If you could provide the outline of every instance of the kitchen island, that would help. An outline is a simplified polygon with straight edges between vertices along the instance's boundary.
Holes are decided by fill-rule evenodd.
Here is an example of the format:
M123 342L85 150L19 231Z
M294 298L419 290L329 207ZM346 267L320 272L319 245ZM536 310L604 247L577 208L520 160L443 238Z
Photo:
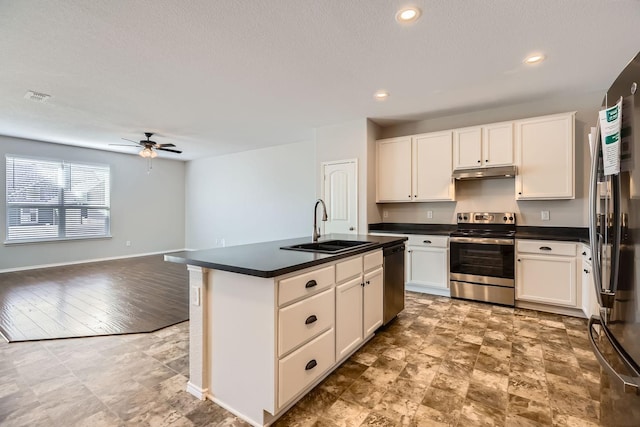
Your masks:
M190 370L187 391L201 399L208 398L253 425L262 426L271 424L341 363L372 337L376 329L382 325L383 295L383 249L405 241L406 237L357 235L331 235L321 238L320 242L332 240L358 240L368 244L332 254L296 251L280 248L310 242L310 237L196 251L177 252L165 255L165 261L187 264L189 272L190 304Z

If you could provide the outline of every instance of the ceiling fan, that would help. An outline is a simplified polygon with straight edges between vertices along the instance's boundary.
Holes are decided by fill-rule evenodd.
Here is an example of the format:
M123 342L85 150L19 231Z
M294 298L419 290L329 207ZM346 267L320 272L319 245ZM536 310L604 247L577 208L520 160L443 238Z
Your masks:
M183 151L172 149L167 147L175 147L175 145L170 143L168 144L159 144L154 141L150 140L153 133L149 132L145 132L146 140L134 141L126 138L122 138L122 139L133 143L137 145L125 144L108 144L112 146L116 146L141 147L142 149L139 153L140 156L146 158L154 158L158 156L156 150L171 152L180 154Z

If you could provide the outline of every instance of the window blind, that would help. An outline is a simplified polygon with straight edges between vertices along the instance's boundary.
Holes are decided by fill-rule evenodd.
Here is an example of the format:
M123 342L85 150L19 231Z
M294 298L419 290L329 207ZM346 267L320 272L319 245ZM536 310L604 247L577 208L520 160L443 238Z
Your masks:
M110 167L106 165L83 164L56 160L22 157L6 155L6 204L7 210L6 243L59 240L110 236Z

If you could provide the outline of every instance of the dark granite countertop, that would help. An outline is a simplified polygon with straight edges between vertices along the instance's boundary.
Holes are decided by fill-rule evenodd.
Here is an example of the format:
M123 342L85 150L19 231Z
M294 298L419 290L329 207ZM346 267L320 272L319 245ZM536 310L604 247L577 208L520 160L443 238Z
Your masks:
M566 241L588 243L589 241L588 228L584 227L545 227L523 226L517 226L515 237L519 239L544 240ZM448 235L456 229L456 225L450 224L426 224L404 223L378 223L369 225L369 231L379 233L415 234L436 235Z
M543 240L566 241L588 243L589 241L589 237L588 228L584 227L544 227L522 226L517 226L516 237L518 239Z
M453 224L429 224L407 223L378 223L376 224L369 224L369 232L391 233L412 234L439 235L449 235L452 231L456 230L457 226Z
M165 261L180 263L265 278L270 278L293 272L314 266L393 245L407 239L402 237L340 234L332 234L321 237L318 241L337 240L354 240L371 242L374 244L337 254L326 254L279 249L280 247L311 242L311 237L307 237L260 243L202 250L169 253L164 256Z

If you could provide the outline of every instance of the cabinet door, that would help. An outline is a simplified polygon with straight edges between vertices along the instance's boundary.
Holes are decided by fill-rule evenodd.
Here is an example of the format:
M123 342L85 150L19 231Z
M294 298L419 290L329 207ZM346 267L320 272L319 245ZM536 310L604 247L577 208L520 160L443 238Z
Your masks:
M336 361L347 355L363 341L363 306L362 275L341 285L336 287Z
M569 199L574 198L574 113L516 121L515 130L518 170L516 178L516 199Z
M526 301L573 307L577 307L576 270L576 256L550 256L531 254L518 254L516 266L516 299Z
M582 261L581 266L581 278L582 294L583 298L582 305L583 310L587 318L599 314L599 306L596 295L592 272L592 264L586 261Z
M513 150L513 122L507 123L500 123L488 125L483 128L483 166L495 166L514 165Z
M452 135L451 131L418 135L414 137L413 146L413 201L449 201L454 200L454 182L452 178Z
M446 249L432 248L428 248L413 246L408 246L408 253L409 264L408 269L408 283L446 289L448 288L448 252Z
M364 276L363 299L363 323L364 337L368 337L374 333L376 329L382 325L383 321L383 269L380 268L369 273Z
M481 157L482 159L482 127L475 127L471 128L457 129L453 132L453 169L475 168L483 166L482 165Z
M411 152L412 150L411 137L404 137L400 138L394 138L377 141L377 202L406 201L411 201L412 197L411 186L412 173L411 172Z

